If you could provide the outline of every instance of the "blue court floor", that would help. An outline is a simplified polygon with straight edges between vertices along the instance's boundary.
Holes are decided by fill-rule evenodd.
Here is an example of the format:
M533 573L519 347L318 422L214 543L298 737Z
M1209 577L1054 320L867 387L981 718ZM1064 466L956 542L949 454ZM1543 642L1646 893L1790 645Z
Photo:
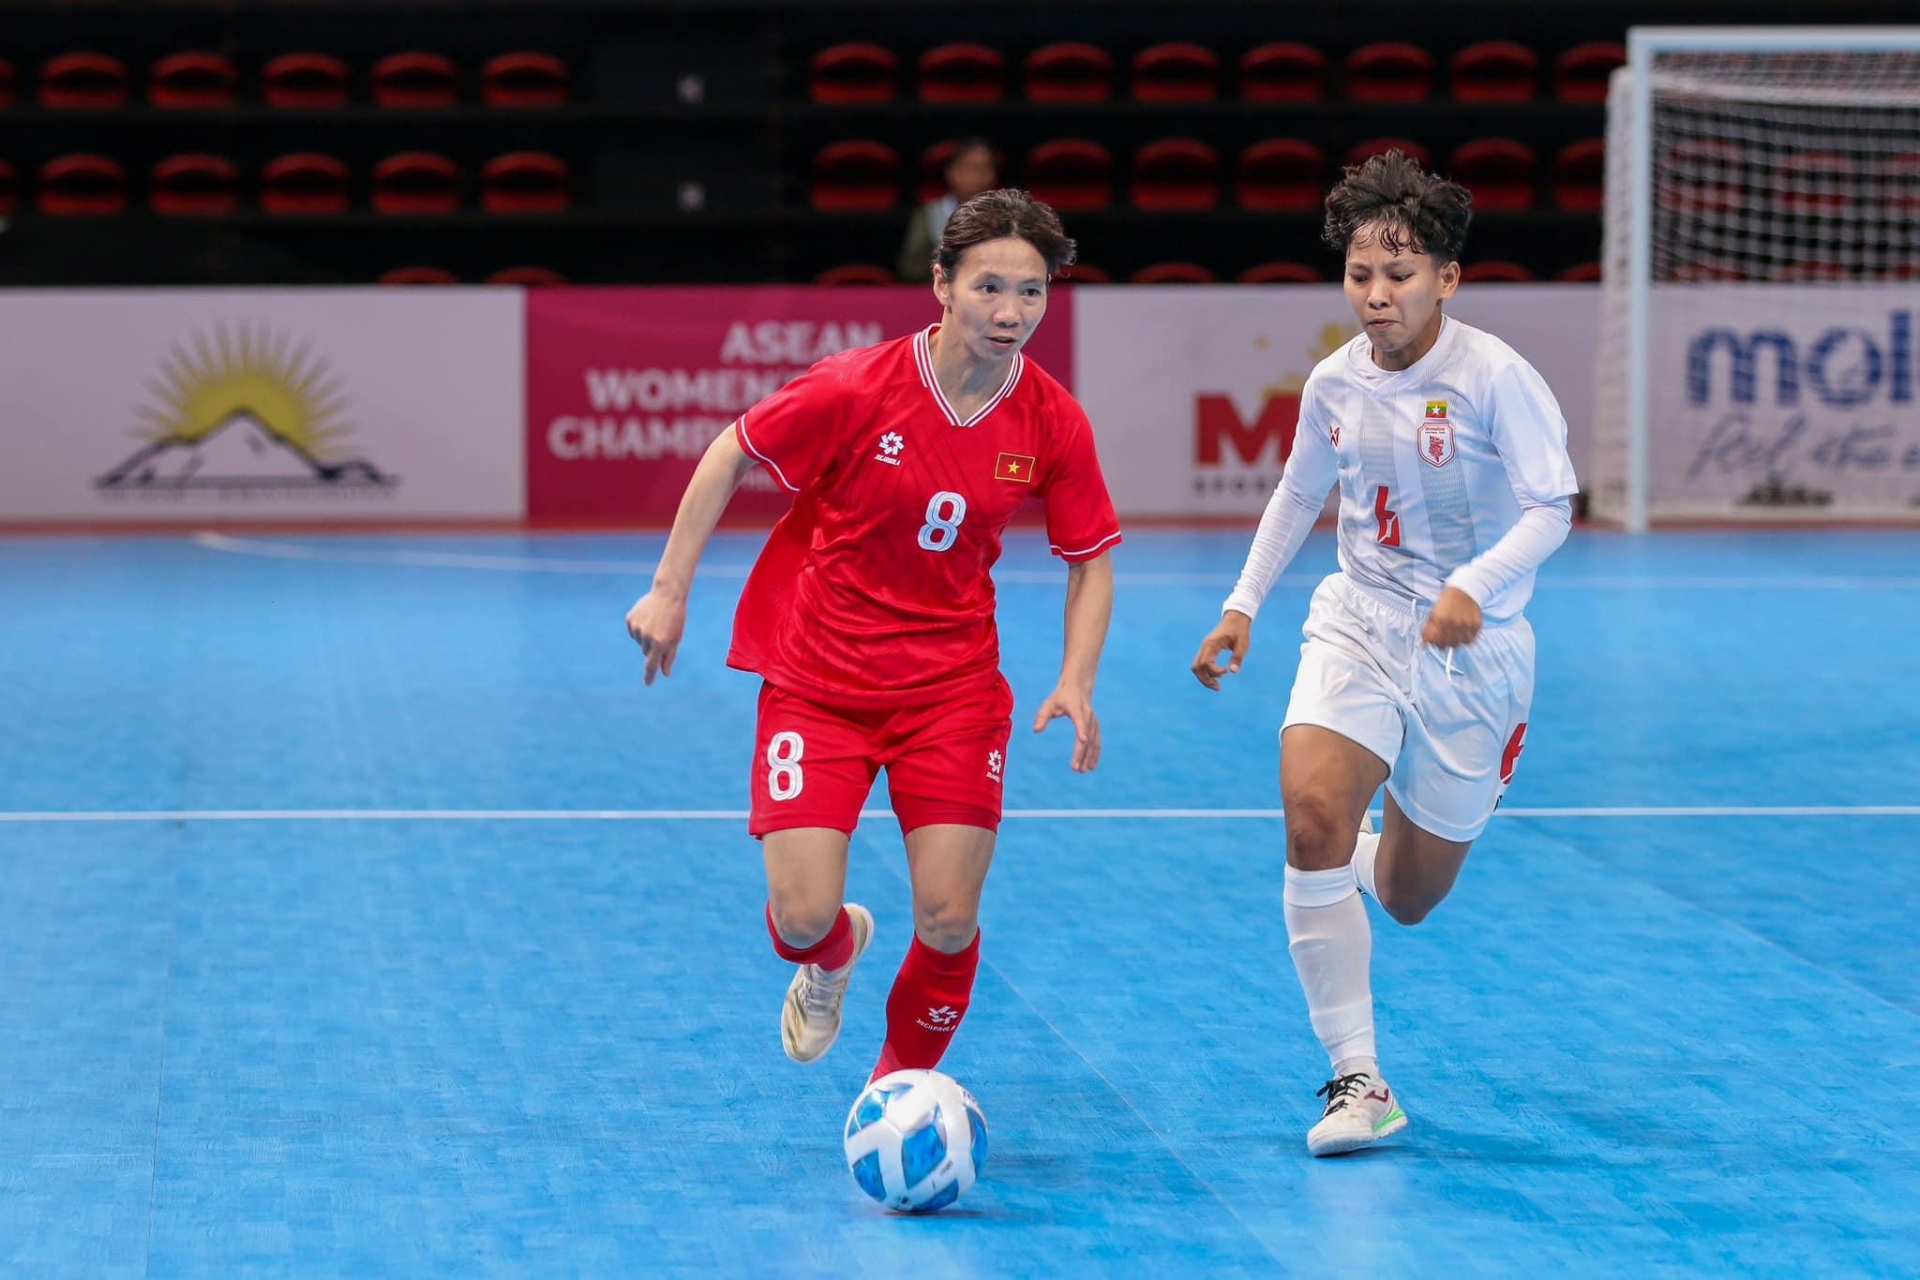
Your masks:
M1032 531L1012 535L1000 575L1006 663L1020 703L975 1005L945 1066L978 1095L993 1126L986 1180L953 1212L892 1219L860 1194L840 1159L840 1125L881 1037L885 992L909 935L904 857L891 819L875 813L856 835L850 894L875 909L879 941L855 981L842 1042L810 1069L784 1059L776 1027L788 972L765 940L761 861L743 826L755 681L722 666L731 607L757 540L728 534L711 550L676 676L647 690L621 616L645 584L658 536L72 538L0 540L0 1273L33 1277L420 1275L1024 1276L1915 1275L1920 1268L1920 535L1907 533L1578 534L1547 568L1530 613L1540 639L1540 685L1517 782L1444 907L1413 931L1375 915L1375 987L1384 1064L1413 1121L1401 1138L1344 1160L1312 1161L1303 1144L1328 1067L1311 1035L1281 926L1276 737L1310 585L1333 561L1319 535L1266 608L1246 670L1211 696L1185 670L1242 557L1245 535L1137 532L1117 551L1118 607L1098 695L1107 748L1098 774L1069 773L1070 729L1025 730L1057 670L1064 573Z

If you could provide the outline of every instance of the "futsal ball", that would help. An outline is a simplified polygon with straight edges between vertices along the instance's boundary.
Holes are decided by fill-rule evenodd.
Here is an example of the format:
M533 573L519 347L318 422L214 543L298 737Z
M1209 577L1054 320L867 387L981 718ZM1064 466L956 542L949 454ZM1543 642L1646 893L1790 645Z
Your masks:
M853 1103L845 1129L845 1154L856 1181L868 1195L895 1212L933 1212L953 1203L971 1188L983 1167L988 1145L988 1127L978 1103L966 1089L949 1076L929 1069L906 1069L890 1073L870 1083Z

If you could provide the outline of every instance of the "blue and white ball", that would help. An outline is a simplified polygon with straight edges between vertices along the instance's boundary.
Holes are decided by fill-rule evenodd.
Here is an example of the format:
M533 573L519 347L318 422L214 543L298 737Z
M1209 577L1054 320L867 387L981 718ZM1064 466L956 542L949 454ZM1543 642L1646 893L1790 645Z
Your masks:
M856 1181L870 1197L896 1212L932 1212L952 1204L972 1187L984 1164L988 1142L988 1127L977 1100L953 1078L934 1070L906 1068L873 1081L854 1102L845 1128L845 1152Z

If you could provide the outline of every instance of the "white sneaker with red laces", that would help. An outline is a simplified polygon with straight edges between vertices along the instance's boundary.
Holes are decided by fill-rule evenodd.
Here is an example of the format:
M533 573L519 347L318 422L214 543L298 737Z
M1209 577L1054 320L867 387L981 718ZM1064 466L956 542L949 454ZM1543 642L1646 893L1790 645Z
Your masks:
M1375 1076L1363 1072L1336 1076L1315 1094L1328 1098L1323 1117L1309 1132L1307 1142L1310 1153L1317 1157L1343 1154L1371 1144L1406 1128L1408 1119L1389 1085Z

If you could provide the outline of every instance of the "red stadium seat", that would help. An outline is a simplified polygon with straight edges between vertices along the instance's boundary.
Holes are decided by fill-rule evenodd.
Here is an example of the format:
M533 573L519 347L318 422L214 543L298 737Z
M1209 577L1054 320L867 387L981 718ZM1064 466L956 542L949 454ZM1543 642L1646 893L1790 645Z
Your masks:
M549 268L530 265L501 268L487 277L486 283L492 285L511 285L527 287L549 287L565 285L569 283L565 276Z
M884 267L870 264L846 264L824 270L814 277L813 284L821 286L862 286L898 284L898 277L890 270Z
M200 51L187 51L166 56L156 61L149 70L148 99L155 107L196 110L216 110L232 107L238 98L239 73L230 60L218 54Z
M1006 58L996 50L981 44L961 42L939 46L920 55L916 68L918 98L923 102L950 104L978 104L998 102L1004 98L1008 72Z
M262 168L260 205L266 213L287 216L324 216L345 214L349 207L349 172L346 165L336 158L316 153L305 152L283 155L268 161Z
M1752 158L1737 143L1713 138L1693 138L1674 145L1660 159L1661 176L1656 198L1660 206L1682 212L1696 213L1729 212L1746 203L1746 181Z
M380 58L372 67L369 77L373 100L380 106L399 109L441 109L456 106L459 97L457 68L451 59L441 54L421 51L406 51Z
M1461 283L1519 283L1536 281L1537 277L1533 271L1521 264L1502 260L1483 260L1462 266Z
M1473 207L1478 211L1510 212L1530 209L1535 205L1538 170L1538 156L1531 147L1512 139L1492 138L1467 142L1454 151L1448 163L1449 177L1473 193Z
M1041 144L1029 153L1024 167L1026 187L1033 195L1061 212L1083 212L1104 210L1111 206L1113 195L1111 155L1106 148L1097 143L1081 139L1060 139Z
M1809 151L1786 156L1775 166L1774 200L1776 207L1785 212L1808 215L1833 215L1844 211L1851 205L1853 193L1859 189L1859 168L1851 157L1837 152Z
M871 42L858 41L834 45L815 54L809 62L808 93L812 101L824 104L875 104L893 101L897 95L900 66L899 59L892 51Z
M548 153L521 151L500 155L487 161L482 172L481 206L486 212L500 214L554 214L566 211L571 206L571 172L565 161Z
M1263 44L1245 53L1240 60L1239 84L1241 99L1260 102L1317 102L1325 97L1328 66L1326 56L1317 49L1301 43L1284 41Z
M1881 161L1883 200L1887 208L1898 216L1905 218L1920 214L1920 149L1891 155Z
M1212 271L1201 265L1189 262L1167 262L1149 266L1137 271L1131 278L1131 282L1137 284L1211 284L1217 282L1217 277Z
M1131 203L1138 209L1154 211L1200 211L1214 209L1220 201L1219 156L1212 146L1194 139L1172 138L1148 143L1137 152L1132 163Z
M267 104L277 108L306 110L339 108L346 105L350 96L349 70L344 62L327 54L312 52L295 52L274 57L261 70L262 95Z
M1373 156L1384 154L1392 150L1399 150L1424 170L1431 169L1431 153L1424 145L1404 138L1394 137L1382 137L1364 141L1353 146L1346 155L1345 164L1349 166L1359 165Z
M15 103L17 88L16 72L12 63L0 59L0 108L10 107Z
M1170 42L1152 46L1139 52L1132 61L1130 74L1131 94L1136 101L1159 103L1211 101L1219 96L1219 59L1212 51L1200 45L1186 42Z
M1386 41L1367 45L1351 53L1345 61L1345 80L1347 96L1357 101L1376 102L1417 102L1426 100L1432 92L1435 70L1433 58L1426 50L1406 42Z
M480 78L482 100L489 106L508 109L546 108L566 106L570 92L570 71L566 62L555 56L541 52L524 50L504 53L491 58L482 67Z
M37 187L38 207L42 213L53 216L113 216L123 214L128 207L128 184L125 170L118 161L98 154L67 154L47 161L39 170Z
M921 204L938 199L947 194L945 171L958 149L957 140L950 139L931 145L923 151L918 161L918 174L915 185L915 197Z
M1574 142L1563 149L1553 160L1550 181L1553 201L1557 208L1572 212L1598 212L1604 207L1605 139L1593 138Z
M1257 142L1248 147L1239 158L1236 185L1238 201L1242 208L1264 210L1309 210L1319 206L1324 196L1323 174L1326 158L1318 147L1299 139L1283 138Z
M150 175L148 202L155 213L174 216L228 216L239 209L239 171L233 161L221 156L205 154L182 154L165 158L154 165Z
M10 217L18 210L18 182L15 167L9 162L0 159L0 217Z
M1251 284L1295 283L1308 284L1320 283L1324 278L1322 273L1310 265L1291 261L1274 261L1257 265L1242 272L1236 277L1237 282Z
M1470 45L1458 51L1450 61L1450 81L1454 99L1463 102L1518 103L1531 101L1535 97L1539 70L1539 58L1530 48L1510 40L1489 40Z
M117 58L95 52L77 51L52 57L41 67L39 75L39 100L43 106L56 109L96 110L120 109L126 105L129 97L129 78L126 66Z
M1108 284L1114 282L1111 273L1095 265L1077 262L1071 266L1063 269L1058 278L1060 282L1079 285L1090 284Z
M1554 83L1556 96L1563 102L1600 103L1606 100L1611 72L1626 62L1626 51L1623 45L1613 42L1589 42L1566 50L1556 58L1554 66Z
M869 140L849 140L829 145L816 154L812 164L811 203L817 210L839 212L877 212L890 210L899 202L901 159L892 148Z
M396 216L441 215L456 212L461 202L460 173L454 162L445 156L421 151L410 151L389 156L376 163L372 171L370 203L377 213Z
M378 277L376 283L386 286L455 285L460 283L459 277L443 268L421 265L393 268Z
M1555 280L1572 283L1600 282L1603 278L1603 265L1600 261L1594 260L1572 265L1558 273Z
M1041 47L1028 56L1024 65L1024 92L1029 101L1046 103L1103 102L1112 98L1115 65L1112 56L1104 49L1082 42L1062 42Z

